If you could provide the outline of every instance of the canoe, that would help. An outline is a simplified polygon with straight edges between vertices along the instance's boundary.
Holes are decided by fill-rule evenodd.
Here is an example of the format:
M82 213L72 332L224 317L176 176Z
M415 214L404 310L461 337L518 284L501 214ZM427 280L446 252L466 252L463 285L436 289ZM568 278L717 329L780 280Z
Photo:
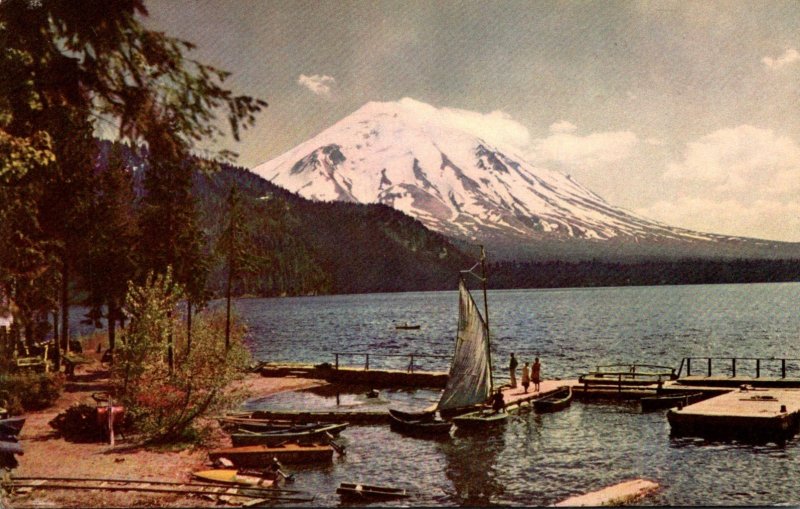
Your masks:
M409 498L410 496L405 489L398 488L351 483L346 483L342 482L335 492L340 495L341 499L352 502L378 500L385 500Z
M330 436L338 435L341 431L347 427L347 423L335 424L323 425L299 431L285 430L275 430L263 432L244 431L231 434L232 442L234 447L253 445L276 445L282 442L293 441L301 442L324 441Z
M538 400L533 401L533 406L536 412L552 412L564 409L570 405L573 396L572 394L571 387L564 387L559 389L554 393Z
M268 478L257 475L248 474L236 469L211 469L192 473L193 477L201 480L226 484L230 484L243 486L276 487L277 485L275 478Z
M436 412L435 410L426 410L414 412L410 412L393 409L389 407L389 412L390 416L400 420L411 421L411 420L420 421L430 421L434 420Z
M397 432L416 437L444 437L448 436L452 427L452 423L446 421L436 420L411 420L399 419L390 413L390 429Z
M510 415L506 412L498 412L496 413L490 410L480 410L468 413L453 418L453 423L458 427L464 429L481 428L493 426L505 423Z
M396 324L395 327L396 330L417 330L421 328L421 326L420 325L400 324Z
M680 394L664 395L652 397L645 397L640 400L642 412L647 412L662 409L672 408L680 406L687 406L698 401L703 397L702 393L693 393L691 394Z
M317 444L303 445L295 443L289 443L278 446L271 446L259 445L225 448L209 451L211 462L221 458L228 458L236 467L263 468L272 464L274 459L286 464L311 463L323 463L332 461L334 449L331 445L321 445Z
M286 424L278 424L266 422L259 422L253 418L252 422L244 422L240 421L234 422L227 422L225 427L234 428L238 431L267 432L294 432L309 431L329 424L324 423L318 423L296 424L292 425Z
M9 435L18 436L22 429L24 425L26 417L12 417L10 418L0 419L0 433L11 434Z

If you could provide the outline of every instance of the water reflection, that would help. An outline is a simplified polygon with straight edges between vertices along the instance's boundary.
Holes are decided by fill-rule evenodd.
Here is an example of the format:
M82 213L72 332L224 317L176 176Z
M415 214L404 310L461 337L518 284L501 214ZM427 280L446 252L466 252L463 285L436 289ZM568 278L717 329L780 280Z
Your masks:
M505 452L505 430L498 428L484 430L471 430L467 432L457 431L453 440L441 444L441 449L446 461L445 476L452 482L453 490L450 496L457 505L486 506L500 503L505 496L504 486L500 479L503 473L498 470L498 456Z

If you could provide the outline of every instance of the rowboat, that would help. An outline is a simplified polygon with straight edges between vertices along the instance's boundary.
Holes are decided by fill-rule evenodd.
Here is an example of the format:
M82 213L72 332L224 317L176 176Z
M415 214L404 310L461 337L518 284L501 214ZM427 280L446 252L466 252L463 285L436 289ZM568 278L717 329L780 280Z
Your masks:
M404 324L395 324L395 329L398 330L417 330L421 328L421 326L417 324L418 325L413 325L406 323L402 323Z
M259 445L225 448L210 451L209 456L212 461L222 458L227 458L237 467L262 468L271 464L275 458L280 462L287 464L332 462L334 448L330 445L321 445L317 444L303 445L295 443L287 443L277 446L271 446Z
M687 406L698 401L703 397L703 393L694 393L690 394L683 394L663 395L652 397L646 397L641 399L641 408L642 412L647 412L662 409L672 408L680 406Z
M22 429L24 425L25 421L25 417L12 417L8 418L0 419L0 433L6 434L14 436L18 436Z
M342 482L335 492L340 495L342 500L353 502L359 501L382 500L401 499L411 497L405 489L389 487L359 484L355 483L346 483Z
M231 434L232 442L235 447L251 445L276 445L282 442L291 441L305 442L318 441L337 435L348 426L346 422L341 424L334 424L322 425L298 431L290 429L284 430L274 430L262 432L256 432L244 430L240 432Z
M503 424L507 421L509 414L506 412L495 412L491 410L479 410L468 413L452 418L453 422L457 427L464 429L481 428Z
M533 406L536 412L552 412L564 409L570 405L573 396L572 394L571 387L562 387L552 394L538 400L533 401Z
M390 428L394 431L408 435L418 437L444 437L448 436L452 427L452 423L436 419L414 420L399 419L390 413Z
M428 410L412 412L403 411L389 408L389 412L390 416L400 420L411 421L431 421L435 419L436 411L434 410Z
M276 476L268 476L249 474L237 469L211 469L192 473L192 477L205 481L244 486L275 487L279 484Z

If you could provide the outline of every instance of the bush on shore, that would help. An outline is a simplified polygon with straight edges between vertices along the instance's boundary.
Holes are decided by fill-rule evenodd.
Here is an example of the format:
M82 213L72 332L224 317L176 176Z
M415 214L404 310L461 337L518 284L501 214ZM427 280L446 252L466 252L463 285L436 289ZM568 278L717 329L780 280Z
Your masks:
M65 382L63 374L59 373L24 373L0 374L0 399L5 399L6 408L12 416L27 411L40 410L50 406L59 398Z
M194 316L190 345L184 324L174 311L183 294L182 288L173 281L169 270L165 275L149 276L143 286L130 285L125 308L131 320L116 351L112 376L118 399L132 416L135 428L146 442L187 441L202 436L199 418L214 414L239 401L242 396L231 384L242 377L250 361L249 353L242 344L243 326L232 326L230 347L226 349L224 337L225 315L218 311L204 311ZM173 345L174 358L173 369L169 367L169 344Z

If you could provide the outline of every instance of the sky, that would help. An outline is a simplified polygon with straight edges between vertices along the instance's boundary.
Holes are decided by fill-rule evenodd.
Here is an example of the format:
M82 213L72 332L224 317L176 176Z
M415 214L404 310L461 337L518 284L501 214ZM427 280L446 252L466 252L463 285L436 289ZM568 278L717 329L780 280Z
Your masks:
M800 242L800 11L796 2L692 1L623 2L619 1L371 1L157 0L148 2L148 26L197 44L191 56L234 73L227 83L238 93L258 96L270 104L251 131L224 146L240 153L238 164L250 168L290 150L371 101L395 101L408 98L427 103L518 150L538 165L563 171L614 205L668 224L705 232Z

